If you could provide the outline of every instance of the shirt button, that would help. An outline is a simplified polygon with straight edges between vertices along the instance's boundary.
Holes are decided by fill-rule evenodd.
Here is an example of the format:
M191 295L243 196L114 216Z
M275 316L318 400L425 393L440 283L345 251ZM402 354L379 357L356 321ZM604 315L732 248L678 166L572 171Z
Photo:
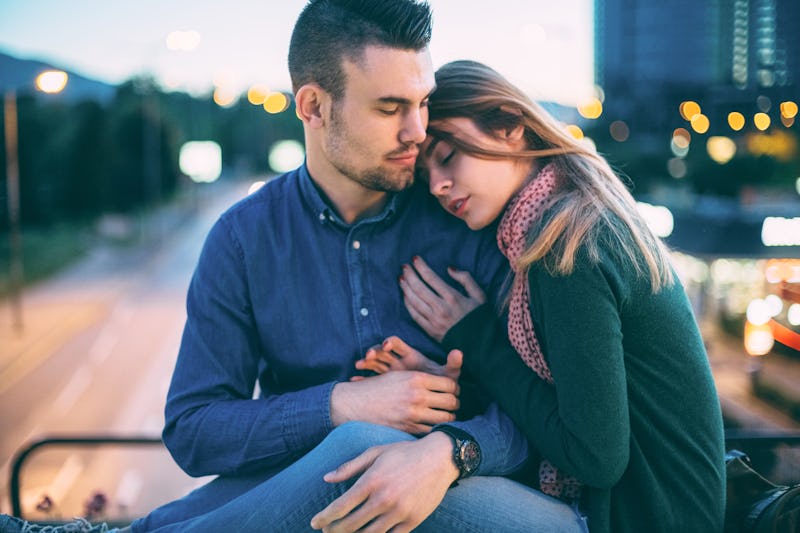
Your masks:
M367 308L361 308L360 310L360 314L365 317L369 314L369 312Z
M360 249L361 246L360 241L356 240L355 239L352 243L352 247L357 250Z
M322 222L324 222L326 218L324 213L320 213L319 216L319 220Z

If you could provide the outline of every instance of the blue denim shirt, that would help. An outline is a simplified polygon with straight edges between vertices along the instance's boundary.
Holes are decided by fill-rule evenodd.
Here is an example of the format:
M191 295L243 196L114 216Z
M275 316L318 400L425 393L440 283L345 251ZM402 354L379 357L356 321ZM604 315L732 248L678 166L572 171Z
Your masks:
M379 215L351 224L344 223L324 200L304 166L272 180L224 213L209 232L188 292L186 325L167 401L163 440L180 466L191 475L237 474L266 469L280 469L316 445L333 429L330 414L330 397L334 385L358 373L353 364L372 346L395 334L422 352L443 359L443 349L414 323L404 306L398 282L402 264L419 254L445 279L447 265L470 271L492 297L498 294L507 274L507 263L497 249L494 232L471 232L462 222L444 212L422 185L394 195ZM506 474L521 464L528 453L525 439L505 414L492 404L484 415L457 424L472 434L481 446L484 458L478 474ZM256 381L261 391L254 400Z

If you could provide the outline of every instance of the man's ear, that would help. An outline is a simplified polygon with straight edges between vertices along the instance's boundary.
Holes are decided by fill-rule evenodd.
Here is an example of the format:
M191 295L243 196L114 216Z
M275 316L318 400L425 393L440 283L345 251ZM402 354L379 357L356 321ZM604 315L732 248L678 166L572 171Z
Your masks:
M312 128L319 128L324 126L330 105L330 95L318 85L313 83L302 85L295 95L296 112L298 117Z

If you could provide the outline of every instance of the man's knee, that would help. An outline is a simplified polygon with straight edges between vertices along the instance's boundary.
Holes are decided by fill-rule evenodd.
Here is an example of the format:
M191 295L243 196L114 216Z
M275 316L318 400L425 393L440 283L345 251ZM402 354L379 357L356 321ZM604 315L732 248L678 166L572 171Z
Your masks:
M414 436L399 430L385 426L358 421L353 421L344 424L334 429L326 438L320 446L333 446L357 449L359 453L369 447L403 441L415 440Z

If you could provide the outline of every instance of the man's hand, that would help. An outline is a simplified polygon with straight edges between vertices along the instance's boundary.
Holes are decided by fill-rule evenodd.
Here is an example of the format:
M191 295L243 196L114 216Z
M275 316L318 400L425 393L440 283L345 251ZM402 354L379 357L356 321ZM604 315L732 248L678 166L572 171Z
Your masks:
M450 437L440 432L434 432L421 439L371 448L323 477L328 482L340 482L361 475L351 488L311 519L311 527L329 533L339 533L359 531L371 533L385 532L390 530L394 533L408 532L418 526L438 507L451 484L458 478L459 472L452 459L453 445Z
M355 368L362 370L370 370L381 375L390 371L409 370L415 370L435 375L446 376L457 381L460 375L463 358L463 353L459 350L452 350L448 353L446 365L440 365L430 359L417 350L410 346L397 336L388 337L382 344L369 349L363 359L356 361ZM351 380L356 381L366 378L361 376L354 376Z
M356 420L389 426L416 435L428 433L433 425L455 420L455 412L459 406L457 382L452 378L415 371L398 371L367 378L359 381L337 383L334 387L331 396L331 418L335 427L349 421Z
M432 337L440 342L450 328L470 312L486 301L486 295L468 272L448 268L448 274L462 286L466 292L466 296L443 280L419 257L414 257L411 266L404 265L400 283L404 296L404 302L412 318Z

